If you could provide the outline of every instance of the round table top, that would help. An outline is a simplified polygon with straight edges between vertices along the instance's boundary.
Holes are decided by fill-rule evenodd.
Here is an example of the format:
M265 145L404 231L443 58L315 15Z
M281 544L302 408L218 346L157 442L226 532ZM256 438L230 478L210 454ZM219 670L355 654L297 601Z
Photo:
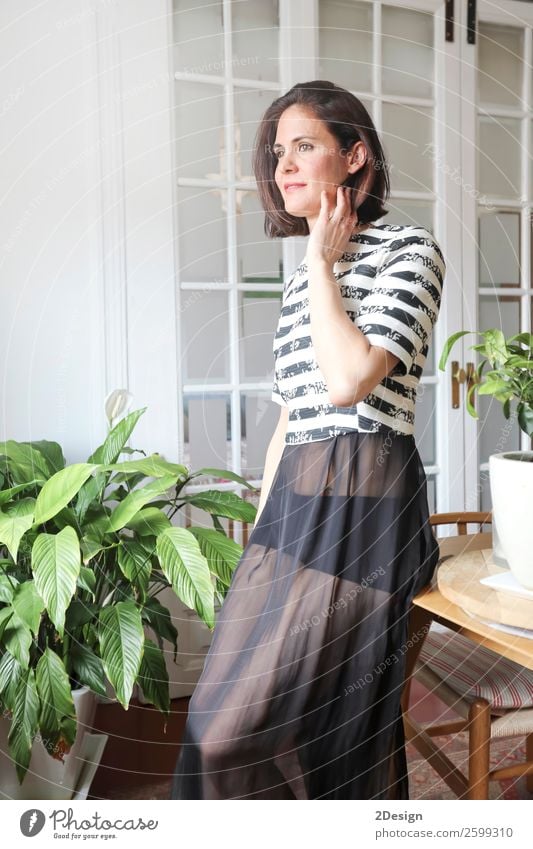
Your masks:
M505 625L510 625L520 628L533 629L533 598L524 598L515 593L492 588L479 582L481 578L509 571L492 562L492 548L468 551L444 559L437 569L437 586L443 596L459 606L468 613L476 617Z

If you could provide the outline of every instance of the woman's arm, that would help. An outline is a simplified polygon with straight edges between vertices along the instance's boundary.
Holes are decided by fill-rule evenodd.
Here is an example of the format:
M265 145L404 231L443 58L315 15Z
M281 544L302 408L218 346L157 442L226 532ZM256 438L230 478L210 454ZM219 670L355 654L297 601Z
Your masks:
M338 406L352 406L367 396L399 362L398 358L384 348L370 345L362 331L355 325L345 311L341 293L333 271L333 263L314 258L309 264L310 329L317 361L326 381L331 402Z
M282 406L280 412L280 416L276 427L267 449L259 503L255 520L254 527L258 520L267 498L284 448L286 431L288 423L289 409L287 406Z

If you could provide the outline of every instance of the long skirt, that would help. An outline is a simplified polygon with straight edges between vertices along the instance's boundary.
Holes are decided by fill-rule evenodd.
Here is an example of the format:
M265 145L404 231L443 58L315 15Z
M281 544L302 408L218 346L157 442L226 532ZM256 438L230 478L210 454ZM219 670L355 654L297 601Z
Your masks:
M200 679L192 695L169 799L409 799L409 790L401 707L408 637L408 614L413 596L430 582L440 553L429 519L425 473L413 436L352 431L315 442L285 445L267 500L233 574L230 587L220 609Z

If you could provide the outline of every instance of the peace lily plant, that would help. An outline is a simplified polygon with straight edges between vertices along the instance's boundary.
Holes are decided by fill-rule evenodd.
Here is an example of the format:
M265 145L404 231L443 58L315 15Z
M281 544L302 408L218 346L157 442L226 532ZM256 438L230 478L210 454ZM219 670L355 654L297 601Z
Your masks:
M204 468L192 474L185 466L166 461L162 456L125 447L145 408L132 412L111 425L132 398L120 389L108 397L106 407L110 426L107 437L85 463L66 464L60 444L50 441L18 442L11 440L0 443L0 707L10 719L9 748L21 785L29 766L34 738L39 735L51 757L62 760L76 738L77 724L72 692L83 686L104 697L108 681L125 710L137 683L147 699L168 717L170 707L168 674L163 655L163 638L172 643L175 661L178 635L168 610L157 597L168 586L212 631L215 623L215 602L222 603L243 548L225 534L220 517L253 523L257 508L234 493L210 489L188 495L186 485L199 475L207 474L234 481L254 490L242 477L225 470ZM214 528L174 526L171 520L186 503L210 513ZM131 459L118 460L123 453Z
M533 502L533 450L498 452L489 457L490 486L493 509L493 558L498 565L507 565L516 581L527 589L533 590L533 524L531 520L531 506ZM525 332L506 338L501 330L490 329L479 332L484 343L472 346L483 358L476 372L476 380L467 392L467 410L473 417L479 418L470 400L475 391L480 395L491 395L501 403L505 418L511 419L511 405L516 402L516 416L520 429L529 437L533 437L533 335ZM439 369L444 370L452 348L459 339L472 331L461 331L450 336L445 345L439 364Z

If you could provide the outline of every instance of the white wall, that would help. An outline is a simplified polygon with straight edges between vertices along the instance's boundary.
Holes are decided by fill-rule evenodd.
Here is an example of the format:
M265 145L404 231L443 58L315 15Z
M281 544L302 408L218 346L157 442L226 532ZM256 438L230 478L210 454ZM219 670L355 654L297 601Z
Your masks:
M0 231L0 289L1 439L51 439L61 442L68 462L85 459L106 434L103 400L109 390L126 385L134 395L134 408L148 405L130 444L177 458L176 372L173 261L172 194L168 123L167 4L162 0L47 0L3 0L0 10L0 53L2 60L0 107L1 178Z

